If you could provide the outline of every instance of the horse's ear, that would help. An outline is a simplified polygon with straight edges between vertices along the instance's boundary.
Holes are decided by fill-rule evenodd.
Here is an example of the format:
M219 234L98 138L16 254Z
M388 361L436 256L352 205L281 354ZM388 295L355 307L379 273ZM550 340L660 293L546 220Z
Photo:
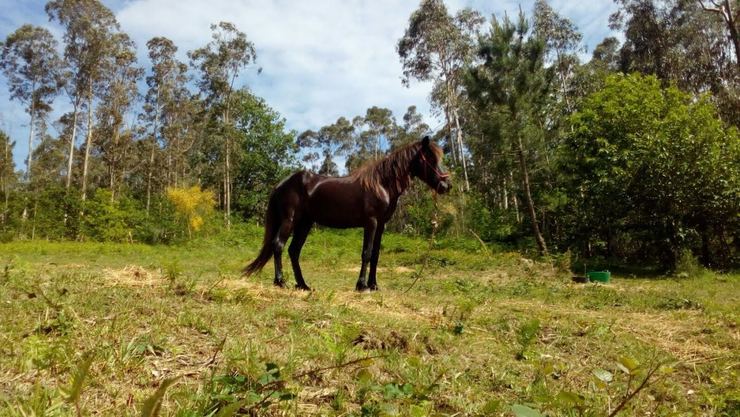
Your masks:
M430 142L430 137L427 135L423 137L422 142L422 146L425 148L429 148Z

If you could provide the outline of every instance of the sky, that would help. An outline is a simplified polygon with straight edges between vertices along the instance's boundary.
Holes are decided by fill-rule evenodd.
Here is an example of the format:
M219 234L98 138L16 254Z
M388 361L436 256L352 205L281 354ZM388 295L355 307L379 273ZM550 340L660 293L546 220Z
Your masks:
M401 84L401 67L395 48L407 25L409 16L419 6L416 0L102 0L116 15L123 29L137 43L140 66L149 67L145 43L155 35L171 38L179 48L179 58L187 63L186 51L203 46L210 40L210 24L225 20L234 23L256 45L257 63L240 74L237 84L248 87L286 118L288 127L297 131L320 128L343 116L350 118L362 114L371 106L388 107L399 121L410 105L416 105L432 129L441 124L430 112L428 97L431 87L430 83L413 83L407 88ZM583 34L584 52L581 59L588 59L592 50L603 38L612 35L608 27L608 16L617 8L612 0L549 0L553 9L572 20ZM47 27L61 43L61 28L48 20L44 10L45 0L0 0L0 40L25 23ZM10 101L5 78L0 73L0 128L16 140L15 159L17 167L24 167L28 149L28 116L19 102ZM529 13L535 0L446 0L451 13L467 6L479 11L488 19L491 15L516 14L520 8ZM55 102L52 120L70 108L67 97L61 95Z

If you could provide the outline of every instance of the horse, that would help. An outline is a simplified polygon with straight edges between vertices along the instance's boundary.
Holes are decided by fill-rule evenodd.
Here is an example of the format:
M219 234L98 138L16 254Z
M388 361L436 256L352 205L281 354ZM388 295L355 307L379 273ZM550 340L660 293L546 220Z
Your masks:
M262 247L256 259L242 270L245 276L259 272L270 259L274 257L274 286L285 287L282 269L282 253L289 236L293 235L288 251L296 283L296 289L311 291L303 277L299 262L301 250L314 223L331 228L364 228L364 234L360 273L355 289L359 291L378 290L376 275L381 240L385 226L395 211L400 196L407 190L413 177L418 178L439 194L447 193L451 187L449 175L440 168L443 150L427 136L420 140L399 148L383 158L365 164L346 177L333 177L316 174L305 170L296 172L279 183L271 193L265 216L265 229ZM367 269L368 262L370 266L368 278Z

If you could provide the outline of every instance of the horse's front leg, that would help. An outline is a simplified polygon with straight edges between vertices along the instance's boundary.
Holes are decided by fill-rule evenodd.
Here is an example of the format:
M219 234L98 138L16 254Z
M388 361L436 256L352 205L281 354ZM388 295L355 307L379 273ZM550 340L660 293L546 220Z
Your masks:
M379 254L381 245L382 236L384 232L385 223L378 224L373 243L373 248L371 257L370 262L370 268L368 282L368 286L370 290L375 291L379 289L377 285L376 278L377 266L379 258Z
M356 286L356 291L363 291L369 289L366 282L367 266L368 262L371 260L373 248L373 242L377 228L377 219L370 219L364 229L364 233L361 268L359 277Z

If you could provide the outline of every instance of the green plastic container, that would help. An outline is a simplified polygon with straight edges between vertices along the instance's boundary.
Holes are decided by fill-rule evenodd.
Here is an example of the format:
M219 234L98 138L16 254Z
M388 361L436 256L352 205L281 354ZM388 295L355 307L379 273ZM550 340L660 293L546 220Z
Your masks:
M597 282L608 283L610 280L610 273L607 269L607 271L591 271L586 274L591 282Z

